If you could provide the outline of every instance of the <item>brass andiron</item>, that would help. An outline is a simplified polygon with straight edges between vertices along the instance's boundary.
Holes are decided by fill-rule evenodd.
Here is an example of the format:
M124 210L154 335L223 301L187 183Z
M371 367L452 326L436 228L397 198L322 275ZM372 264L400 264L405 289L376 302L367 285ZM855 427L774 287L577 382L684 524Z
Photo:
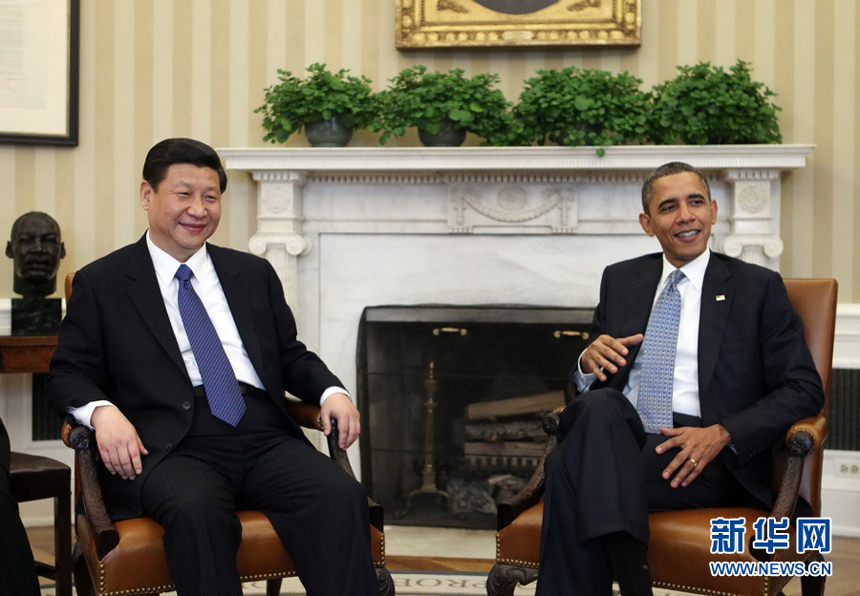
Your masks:
M438 404L434 399L439 385L434 376L434 362L430 361L429 372L424 384L426 397L424 404L425 414L425 425L424 464L422 472L422 483L420 487L407 495L404 511L396 517L403 517L409 509L414 496L427 494L441 496L444 501L443 510L451 510L451 495L437 487L436 482L435 455L435 410Z

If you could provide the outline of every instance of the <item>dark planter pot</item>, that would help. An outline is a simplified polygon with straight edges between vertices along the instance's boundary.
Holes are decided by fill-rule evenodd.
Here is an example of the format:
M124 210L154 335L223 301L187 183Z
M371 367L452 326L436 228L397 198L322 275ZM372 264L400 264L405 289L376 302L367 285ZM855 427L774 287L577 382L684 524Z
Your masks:
M455 127L454 122L445 118L441 123L441 127L439 133L431 133L426 130L419 128L418 133L419 138L423 145L429 147L454 147L462 145L466 136L466 131Z
M351 138L353 133L352 129L345 126L340 115L335 115L331 119L307 124L305 126L305 135L312 146L317 147L341 147L347 145Z

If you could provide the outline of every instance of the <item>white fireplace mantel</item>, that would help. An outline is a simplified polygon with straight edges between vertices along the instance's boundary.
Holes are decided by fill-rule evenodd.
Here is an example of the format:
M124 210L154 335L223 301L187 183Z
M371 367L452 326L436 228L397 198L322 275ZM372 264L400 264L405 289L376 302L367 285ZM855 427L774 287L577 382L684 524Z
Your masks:
M715 249L777 270L783 245L780 234L780 180L783 171L803 167L814 145L728 145L720 146L609 146L601 157L594 148L537 147L393 148L221 148L227 169L249 171L258 183L258 230L249 242L250 250L271 260L283 281L288 300L295 304L298 297L298 259L313 250L313 233L437 234L489 234L632 235L641 233L636 221L638 188L648 171L668 161L686 161L706 172L719 207L721 224L714 229Z

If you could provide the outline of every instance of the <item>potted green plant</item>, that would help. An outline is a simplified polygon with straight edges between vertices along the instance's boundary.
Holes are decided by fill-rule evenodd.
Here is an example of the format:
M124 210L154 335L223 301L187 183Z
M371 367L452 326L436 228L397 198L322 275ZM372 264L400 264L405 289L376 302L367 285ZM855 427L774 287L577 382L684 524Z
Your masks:
M599 70L585 70L572 66L561 70L539 70L536 77L528 79L513 111L514 117L520 129L517 134L522 142L544 144L548 138L561 145L572 146L592 145L596 146L626 144L641 141L647 135L649 94L640 89L642 81L626 72L616 74Z
M752 81L749 63L740 60L726 72L722 67L713 67L707 62L678 66L679 76L653 88L653 103L651 137L656 144L667 144L681 142L687 144L765 144L782 142L777 119L779 108L770 100L776 94L760 82Z
M510 105L500 90L493 88L500 78L495 74L478 74L468 79L460 68L444 72L428 72L426 66L418 65L403 70L391 80L388 88L377 94L379 118L368 128L382 132L380 143L385 144L391 135L402 136L408 127L417 127L422 141L426 145L439 144L449 146L461 145L467 131L485 139L487 145L506 145L511 120ZM431 137L445 131L451 136L438 141Z
M280 82L267 88L265 92L265 103L254 111L263 114L263 126L268 132L264 137L265 141L284 143L294 133L304 128L309 141L314 146L343 146L350 140L353 129L366 127L376 115L374 96L370 87L371 80L363 75L359 78L348 74L348 70L342 69L334 73L326 69L326 64L315 63L307 68L308 74L304 80L294 76L290 71L278 70Z

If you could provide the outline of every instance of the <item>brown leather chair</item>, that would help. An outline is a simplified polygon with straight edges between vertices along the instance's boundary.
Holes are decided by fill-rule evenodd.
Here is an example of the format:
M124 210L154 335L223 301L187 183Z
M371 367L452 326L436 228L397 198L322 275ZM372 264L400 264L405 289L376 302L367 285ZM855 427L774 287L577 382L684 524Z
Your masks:
M710 572L708 561L747 561L766 560L763 553L752 554L748 544L755 535L751 524L760 517L790 517L794 510L799 495L810 504L814 515L819 517L821 510L821 479L824 441L827 433L837 290L837 282L831 279L785 279L790 302L803 320L805 336L825 389L825 404L819 416L799 421L788 430L784 443L775 446L774 489L779 493L772 511L744 508L718 508L654 513L649 516L651 534L648 555L654 586L717 596L777 596L791 577L713 577ZM542 464L525 487L509 505L499 505L496 562L487 579L488 596L512 596L516 583L525 584L537 579L543 507L544 470ZM716 517L731 518L745 517L747 547L743 554L725 555L711 554L710 521ZM797 555L794 542L795 528L792 523L789 533L792 539L790 548L777 550L772 559L780 561L822 561L821 554L814 550ZM805 577L800 580L803 596L823 595L825 578ZM546 415L543 427L549 435L547 451L555 446L555 433L559 411Z
M55 560L54 565L36 560L37 574L56 581L56 596L72 596L71 547L71 471L68 465L50 458L15 452L10 453L10 492L19 503L50 498L54 500L54 548Z
M88 428L67 423L63 426L63 441L75 450L75 494L80 503L76 517L76 542L73 554L75 584L78 595L117 596L135 594L157 594L174 589L162 542L163 528L152 519L138 518L112 523L106 512L96 471L97 449L94 433ZM238 513L242 525L242 539L237 558L237 565L242 581L267 581L267 596L279 595L282 578L296 575L294 562L282 545L267 517L258 511L242 511ZM385 563L382 507L368 498L371 524L371 550L382 596L394 596L394 586ZM299 402L288 401L288 410L301 426L318 430L319 407ZM346 452L338 446L336 431L327 437L330 456L349 474L353 475ZM73 273L66 277L66 297L70 296Z

